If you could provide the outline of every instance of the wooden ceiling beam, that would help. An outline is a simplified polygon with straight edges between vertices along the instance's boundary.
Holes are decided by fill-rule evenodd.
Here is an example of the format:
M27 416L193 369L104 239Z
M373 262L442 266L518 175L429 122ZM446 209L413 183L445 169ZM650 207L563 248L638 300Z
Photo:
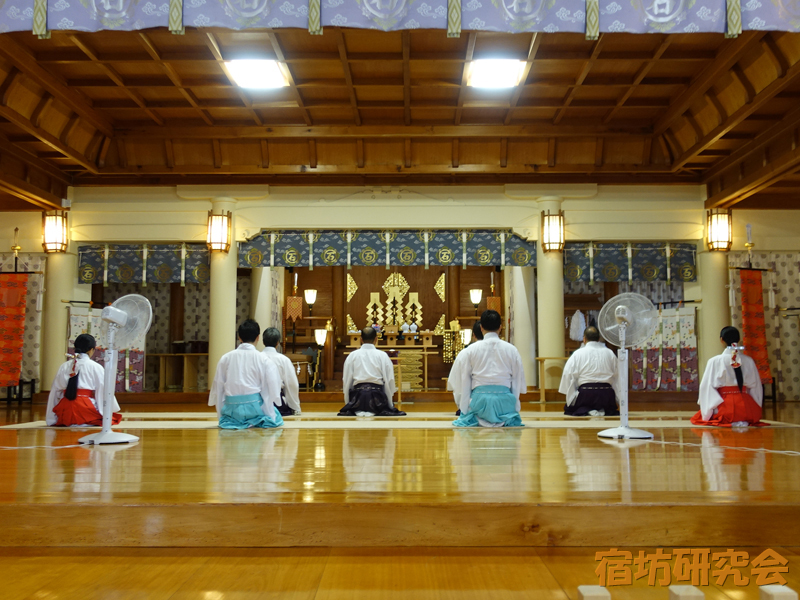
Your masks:
M738 180L734 183L716 192L705 201L706 208L731 207L745 199L769 187L788 175L793 173L800 169L800 147L796 147L774 158L764 166ZM714 186L709 186L712 190Z
M74 45L87 55L100 71L101 71L128 95L156 124L163 125L164 121L158 114L148 108L143 98L129 87L117 71L98 60L96 51L85 42L76 34L70 34L66 37L71 40ZM106 134L111 136L113 132Z
M504 167L498 164L461 164L457 166L449 165L413 164L410 146L410 140L406 140L402 156L398 155L397 164L370 164L360 167L356 163L344 165L316 164L313 168L315 172L327 174L352 174L356 173L380 175L385 174L395 174L402 172L416 174L437 174L459 172L490 173L571 173L665 174L670 172L668 165L654 165L642 166L626 164L605 164L598 166L593 163L583 164L555 164L556 150L555 138L553 138L547 164L521 164L509 163ZM227 176L261 174L298 174L309 173L309 164L272 164L267 168L260 167L260 161L251 164L214 166L202 164L194 165L138 165L123 167L108 166L102 170L101 174L109 177L120 175L149 175L180 174L189 175L222 174Z
M11 122L18 127L27 133L37 138L38 140L76 162L93 174L98 172L95 165L85 156L80 152L64 143L48 131L36 126L27 118L10 108L4 105L0 105L0 116Z
M194 108L204 122L208 125L215 125L207 111L200 106L194 93L184 87L179 76L175 70L168 62L164 61L161 55L155 45L146 33L139 32L138 37L139 41L154 61L161 66L162 69L189 104Z
M81 116L88 123L106 135L111 135L113 131L113 125L110 119L94 110L90 101L77 91L71 88L62 80L37 64L37 59L8 36L4 36L0 48L0 56L4 57L12 64L38 85L57 98L62 103Z
M42 159L34 153L27 150L9 141L7 137L0 133L0 153L10 154L15 158L23 161L31 167L36 169L51 178L65 185L70 185L73 179L47 161ZM59 152L58 156L63 156Z
M464 62L462 70L462 74L455 116L455 125L459 125L461 121L464 102L467 90L470 66L473 59L474 51L477 39L477 33L470 31L465 51Z
M338 139L349 138L382 139L414 137L419 138L501 138L506 137L519 138L582 137L593 136L621 138L652 135L650 128L623 128L599 125L567 125L555 126L548 122L535 122L524 125L429 125L364 125L360 127L350 125L312 126L283 126L257 127L253 126L231 127L222 126L206 127L146 127L119 129L115 138L132 140L171 139L228 139L331 138Z
M796 108L789 113L779 122L760 133L752 140L740 146L706 171L703 176L703 183L708 183L739 163L744 161L752 154L761 151L773 141L790 130L800 125L800 108Z
M791 66L782 76L775 79L752 98L752 100L735 111L723 122L713 129L700 139L691 147L683 152L673 165L673 169L677 171L699 154L711 146L772 99L777 94L795 81L800 73L800 61Z
M594 43L591 55L585 63L581 72L568 92L564 99L562 108L559 109L553 119L553 125L559 125L579 88L584 82L588 76L594 63L602 50L605 38L605 34L600 34L598 38Z
M640 84L669 48L672 42L672 37L664 36L660 45L656 50L638 70L631 85L617 101L615 105L606 115L603 120L603 123L609 123L630 98Z
M403 62L403 95L404 125L411 125L411 112L410 108L411 100L410 56L410 31L404 30L402 34Z
M308 111L305 107L302 96L299 91L292 73L285 59L285 53L275 33L273 32L268 32L267 35L280 66L289 84L289 86L301 112L306 125L312 126L312 120Z
M511 121L515 109L523 92L532 67L540 46L542 39L542 34L538 32L532 32L526 62L520 80L513 93L504 120L504 125L509 125Z
M712 87L719 77L726 73L746 54L758 45L761 39L767 34L763 31L745 31L735 39L729 40L719 48L716 59L694 77L690 86L674 100L671 106L654 125L654 135L660 135L672 126L689 108L695 102Z
M355 124L360 126L362 123L359 111L357 98L353 84L352 74L348 60L346 45L343 32L339 29L336 32L336 39L339 56L344 74L345 79L347 86L353 113Z
M245 108L247 108L253 121L258 125L263 125L263 121L255 110L252 105L252 101L244 90L236 84L232 75L227 67L226 62L222 54L221 49L215 35L211 32L207 32L205 40L207 45L219 67L222 71L230 86L240 98ZM188 88L196 87L183 82Z
M42 189L12 175L6 172L0 171L0 190L5 191L38 207L48 210L62 208L62 199L49 191Z

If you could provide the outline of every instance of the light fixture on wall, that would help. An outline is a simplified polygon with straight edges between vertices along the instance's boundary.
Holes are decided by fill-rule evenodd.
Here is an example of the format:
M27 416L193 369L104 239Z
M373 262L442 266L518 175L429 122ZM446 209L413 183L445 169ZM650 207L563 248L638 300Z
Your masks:
M309 316L312 316L313 310L313 305L315 304L317 297L317 289L305 289L304 292L305 300L309 307ZM316 330L319 331L326 331L324 330Z
M467 86L472 87L494 89L510 88L518 85L523 74L526 62L514 59L478 59L470 62Z
M729 251L732 246L732 211L729 209L710 209L707 214L707 244L709 251Z
M247 59L227 61L225 64L235 83L240 87L248 89L270 89L284 87L289 85L277 62L273 60Z
M471 301L474 306L475 310L475 315L478 316L478 308L482 298L482 289L471 289L469 292Z
M68 243L67 224L67 215L66 211L59 210L43 212L43 224L42 228L43 236L43 248L45 253L62 253L66 252Z
M549 210L542 212L541 232L540 241L544 252L563 252L565 242L564 225L564 215L563 211L551 214Z
M314 391L320 392L326 389L321 377L321 366L323 349L327 340L328 329L322 328L320 329L316 329L314 333L316 344L320 347L317 351L317 363L315 373L315 378Z
M214 252L214 251L228 253L230 249L231 243L232 213L229 211L216 214L210 210L208 214L207 235L207 244L209 251Z

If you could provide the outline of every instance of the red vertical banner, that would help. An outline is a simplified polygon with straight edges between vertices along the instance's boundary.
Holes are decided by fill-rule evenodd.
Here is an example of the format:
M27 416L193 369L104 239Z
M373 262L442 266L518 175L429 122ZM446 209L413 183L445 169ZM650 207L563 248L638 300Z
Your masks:
M23 348L28 274L24 273L17 274L3 273L0 276L0 387L15 386L19 384Z
M772 377L770 368L765 327L762 281L762 271L746 269L740 269L742 301L743 337L742 341L745 348L745 354L751 357L756 363L762 382L768 382Z

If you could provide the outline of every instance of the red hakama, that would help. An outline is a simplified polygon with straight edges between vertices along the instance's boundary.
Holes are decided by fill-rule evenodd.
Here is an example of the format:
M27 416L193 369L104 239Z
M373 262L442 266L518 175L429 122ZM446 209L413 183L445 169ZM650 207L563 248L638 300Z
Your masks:
M56 425L65 427L85 425L98 426L102 426L102 416L93 403L94 394L94 390L82 389L78 389L75 400L69 400L64 397L54 406L53 411L58 418ZM120 413L112 413L112 424L116 425L121 422L122 416Z
M691 419L691 423L695 425L730 427L732 423L745 421L754 426L765 426L769 424L760 422L762 415L762 409L748 393L740 390L738 386L718 387L717 392L723 397L723 403L716 407L716 413L711 416L710 420L704 421L700 410Z

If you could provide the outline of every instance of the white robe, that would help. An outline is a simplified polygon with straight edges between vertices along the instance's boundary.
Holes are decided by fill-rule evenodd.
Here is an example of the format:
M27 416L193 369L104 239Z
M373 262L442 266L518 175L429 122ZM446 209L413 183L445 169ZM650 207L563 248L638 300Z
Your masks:
M459 407L463 414L468 411L471 398L471 391L479 386L492 385L507 387L517 397L516 412L520 411L519 395L527 389L521 357L516 347L500 339L497 333L487 332L481 342L473 346L467 353L463 361L463 367L459 366L460 372L460 402ZM452 385L456 390L456 383Z
M277 368L282 381L282 387L286 404L295 411L296 414L300 414L301 410L299 398L299 384L294 363L286 356L280 353L273 347L266 347L261 351ZM278 405L281 403L279 399Z
M476 340L460 352L453 363L451 368L447 383L447 389L453 392L454 400L457 406L461 407L461 394L465 391L462 387L462 372L467 356L468 351L476 345L481 340ZM465 401L469 404L469 398Z
M78 389L95 390L92 401L99 413L103 415L104 377L104 367L94 361L86 354L80 353L78 357L77 371L78 375ZM46 425L51 426L56 425L58 417L54 412L54 407L62 400L72 369L73 360L70 360L61 365L54 379L49 396L46 411ZM114 396L112 412L120 411L120 406Z
M281 379L277 367L263 354L256 349L251 343L241 343L238 348L224 355L218 363L209 397L209 406L216 406L219 419L226 397L256 394L260 394L262 398L264 414L274 419L275 411L274 405L280 402Z
M388 355L384 352L377 349L374 344L368 344L364 343L360 348L353 351L345 360L343 376L343 388L345 404L349 402L349 392L356 385L363 383L370 383L382 385L390 406L393 406L392 398L396 390L394 375L394 368Z
M592 383L607 383L612 385L618 402L620 397L619 383L617 376L617 366L618 360L613 351L608 348L601 342L587 342L585 346L575 351L566 363L559 388L559 392L566 395L566 404L569 406L573 405L578 395L578 389L580 385Z
M731 347L727 347L723 353L708 360L699 389L698 404L700 408L702 419L707 422L715 413L717 407L723 403L723 399L717 390L722 387L729 387L738 386L733 368L731 364L731 355L733 351ZM762 407L763 397L763 388L758 370L754 360L743 354L740 349L738 355L743 377L743 391L749 394L758 405Z

